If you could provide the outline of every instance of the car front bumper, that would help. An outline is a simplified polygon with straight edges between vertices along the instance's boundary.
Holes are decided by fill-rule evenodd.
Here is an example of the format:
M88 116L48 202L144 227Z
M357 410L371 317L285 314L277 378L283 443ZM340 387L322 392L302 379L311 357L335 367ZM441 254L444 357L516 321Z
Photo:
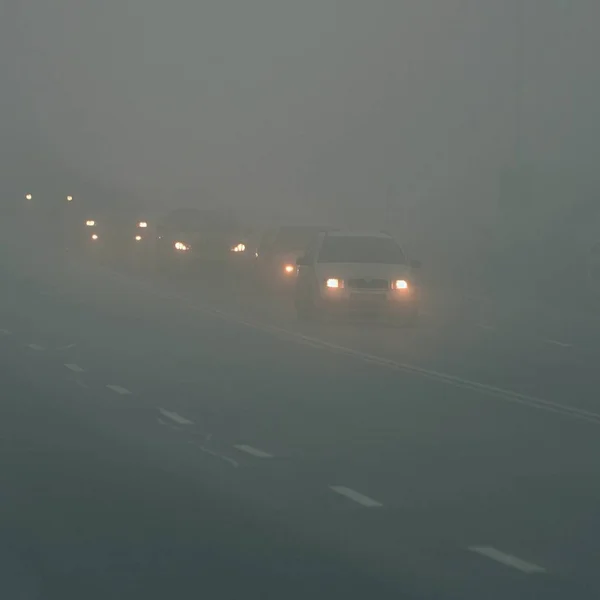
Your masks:
M319 297L319 308L330 314L363 315L379 315L400 316L413 313L418 310L419 302L418 294L414 291L392 290L377 292L354 291L341 289L324 290Z

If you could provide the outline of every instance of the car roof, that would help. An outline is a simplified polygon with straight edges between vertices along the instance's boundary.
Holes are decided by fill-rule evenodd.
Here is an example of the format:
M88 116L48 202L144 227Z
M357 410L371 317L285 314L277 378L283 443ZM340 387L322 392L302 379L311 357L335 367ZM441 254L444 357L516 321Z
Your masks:
M281 225L273 228L274 231L283 232L312 231L319 232L323 232L332 231L335 229L333 227L324 225Z
M359 237L386 238L391 238L390 234L380 231L358 231L347 230L343 231L332 231L327 233L327 237Z

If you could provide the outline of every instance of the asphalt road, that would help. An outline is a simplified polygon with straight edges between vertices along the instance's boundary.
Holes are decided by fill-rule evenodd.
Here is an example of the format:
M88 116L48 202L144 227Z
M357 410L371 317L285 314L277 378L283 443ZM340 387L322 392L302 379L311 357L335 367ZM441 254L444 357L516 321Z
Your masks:
M446 293L429 291L423 323L413 331L364 323L298 325L285 298L268 298L245 278L225 284L174 281L116 270L73 257L28 236L24 223L0 226L0 270L4 282L0 308L0 364L4 386L0 402L1 480L3 597L34 598L239 597L452 598L597 598L600 518L598 379L593 328L581 335L571 323L558 333L526 314L491 322L484 313Z

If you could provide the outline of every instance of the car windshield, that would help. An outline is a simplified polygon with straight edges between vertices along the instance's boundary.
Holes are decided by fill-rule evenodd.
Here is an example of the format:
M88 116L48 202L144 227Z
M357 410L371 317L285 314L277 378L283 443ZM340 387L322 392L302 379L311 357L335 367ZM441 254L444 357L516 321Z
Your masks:
M273 250L279 252L303 250L309 245L311 241L322 229L314 227L291 227L281 229L273 245Z
M406 259L399 245L391 238L368 236L332 236L326 238L319 254L318 262L323 263L367 263L390 264L406 264Z
M232 232L238 230L238 225L235 219L229 215L216 211L181 210L171 214L167 220L170 227L178 231L187 233L206 232Z

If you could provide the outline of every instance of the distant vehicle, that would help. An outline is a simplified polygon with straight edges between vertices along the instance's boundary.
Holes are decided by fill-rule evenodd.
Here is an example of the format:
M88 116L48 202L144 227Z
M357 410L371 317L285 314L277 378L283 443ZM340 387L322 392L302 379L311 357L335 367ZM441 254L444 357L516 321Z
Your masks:
M89 214L83 222L78 220L79 236L85 251L90 254L120 263L130 262L142 257L146 257L154 240L151 233L149 221L140 213L130 210L122 209L108 212L96 212Z
M420 266L419 261L410 261L395 239L384 232L371 232L333 231L317 235L317 239L304 255L297 260L298 272L295 295L295 304L298 317L305 320L314 319L322 315L365 315L387 317L409 324L416 322L419 311L419 292L415 272Z
M263 235L256 253L256 272L263 283L270 287L286 285L293 288L297 273L296 259L302 255L319 234L331 230L331 228L319 226L283 226L268 230Z
M226 211L185 208L173 211L157 224L156 257L159 269L186 269L201 266L215 266L219 268L225 268L245 265L250 254L242 227L234 217Z

